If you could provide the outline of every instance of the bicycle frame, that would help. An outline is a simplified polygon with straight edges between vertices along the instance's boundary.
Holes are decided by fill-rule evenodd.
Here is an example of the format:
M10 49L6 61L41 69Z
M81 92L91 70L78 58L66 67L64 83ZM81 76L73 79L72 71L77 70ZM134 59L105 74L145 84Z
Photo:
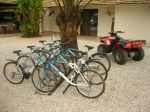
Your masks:
M70 80L60 71L59 70L52 62L49 62L49 66L50 66L52 70L54 70L55 73L59 73L57 74L59 75L63 78L70 84L74 86L88 86L88 84L86 80L83 75L82 75L78 66L74 63L68 63L71 68L77 73L80 75L81 75L81 76L83 79L85 83L84 84L80 83L82 84L77 84L73 83L73 78L76 77L74 76L71 77L72 79ZM73 71L72 70L72 72L73 72Z
M35 63L36 64L32 67L31 68L29 71L26 71L27 74L27 72L31 74L32 74L34 70L37 65L42 65L43 63L43 61L44 63L46 59L39 57L33 56L32 53L34 52L32 52L28 53L27 55L24 55L30 57L28 58L34 61ZM20 65L23 69L23 71L26 66L24 68L24 62L25 62L29 59L23 59L25 60L21 60L20 64L19 62L17 66L19 66Z
M76 56L76 54L72 51L80 51L78 49L68 48L66 52L61 52L61 54L63 54L67 56L73 56L71 55ZM90 51L87 51L87 54L85 60L88 60L90 57L92 60L92 56L90 52Z
M68 61L63 57L65 56L66 57L71 55L63 55L62 57L62 54L60 54L57 56L57 60L55 60L49 59L46 68L45 66L45 71L46 75L48 75L48 71L50 67L51 69L55 74L60 76L64 79L70 84L74 86L88 86L88 84L85 78L80 71L80 69L77 65L76 63L68 63ZM73 83L73 78L76 76L71 76L71 80L69 80L55 65L60 63L62 63L66 64L73 70L78 74L81 75L81 76L83 79L85 83L86 84L77 84ZM80 60L82 64L84 63L85 64L84 60L82 60L84 59ZM62 60L63 61L60 60L61 58ZM71 74L73 71L70 73Z

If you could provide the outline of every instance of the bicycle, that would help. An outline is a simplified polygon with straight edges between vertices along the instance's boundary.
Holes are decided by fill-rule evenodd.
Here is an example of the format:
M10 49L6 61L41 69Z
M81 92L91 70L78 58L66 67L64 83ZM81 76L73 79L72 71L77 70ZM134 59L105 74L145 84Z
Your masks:
M23 78L28 79L29 79L30 76L33 71L35 65L38 64L43 64L41 63L45 60L36 56L33 56L33 53L36 53L31 50L31 52L26 54L25 56L25 53L21 55L22 50L16 50L14 51L12 52L18 56L17 60L13 60L9 59L5 60L8 61L4 66L3 72L6 79L10 82L14 84L18 84L23 83L21 82L25 79ZM27 48L33 49L34 46L27 46ZM19 75L19 76L17 75L18 73ZM18 81L15 81L16 80Z
M48 70L52 73L56 75L60 76L71 85L76 87L77 91L82 95L85 97L90 98L96 98L102 94L104 92L105 88L105 84L103 79L100 74L99 75L96 71L89 69L82 69L82 72L81 70L76 63L71 63L65 62L63 63L67 63L72 70L73 71L69 74L71 75L70 77L72 78L68 79L65 75L65 74L61 72L55 64L54 64L56 60L48 60L47 66L46 67L48 68L43 70L45 70L44 73L46 73L46 70ZM98 89L98 87L94 88L94 90L95 88L94 93L97 89L98 93L91 95L87 94L86 92L89 92L86 90L85 92L85 87L87 89L91 89L91 86L95 86L93 85L98 86L102 86L101 89ZM42 69L44 68L40 67L34 71L32 75L32 81L34 76L42 76L42 74L40 74L39 69L39 68ZM82 59L80 61L83 65L83 59ZM94 79L96 79L96 82L91 81ZM81 83L79 82L84 81ZM94 77L98 76L97 77L97 78ZM84 89L81 88L83 87Z
M27 79L29 78L28 74L24 71L23 67L19 64L18 63L18 62L14 60L9 59L6 61L8 61L5 65L3 69L3 72L6 79L11 83L15 84L19 84L23 82L24 78ZM12 52L18 55L16 56L19 56L21 51L23 50L17 50Z
M107 70L107 73L109 71L111 67L111 63L109 59L106 55L98 53L91 54L90 50L91 51L94 47L92 46L86 45L84 46L88 49L87 50L84 55L84 59L87 60L94 59L98 61L99 61L104 64ZM62 53L66 50L64 50L64 46L65 46L70 42L68 41L65 42L61 40L55 40L53 44L50 43L51 46L53 46L57 45L58 47L58 44L60 48L60 52ZM78 49L74 49L70 48L70 51L78 51ZM67 52L66 54L69 53L71 52ZM73 54L74 56L74 53L70 53ZM67 48L66 52L68 50Z

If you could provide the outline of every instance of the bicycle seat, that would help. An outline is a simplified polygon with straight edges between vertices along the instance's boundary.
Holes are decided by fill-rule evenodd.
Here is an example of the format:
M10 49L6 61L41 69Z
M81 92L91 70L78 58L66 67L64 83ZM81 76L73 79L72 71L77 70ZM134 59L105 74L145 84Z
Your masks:
M51 46L54 44L50 43L45 44Z
M76 52L83 54L81 55L87 55L87 52L79 51Z
M86 48L87 46L88 50L95 48L92 46L85 45Z
M41 40L38 42L44 44L45 41L46 43L46 40Z
M22 50L16 50L14 51L13 52L13 53L19 55L20 52L22 52Z
M28 46L26 47L31 49L31 50L36 46Z

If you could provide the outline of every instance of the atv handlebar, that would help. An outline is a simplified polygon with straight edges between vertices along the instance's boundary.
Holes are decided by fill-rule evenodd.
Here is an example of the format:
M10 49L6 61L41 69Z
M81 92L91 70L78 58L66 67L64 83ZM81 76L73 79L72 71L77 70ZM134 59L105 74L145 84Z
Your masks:
M116 35L119 33L126 33L123 31L115 31L117 32L114 31L112 32L110 32L107 34Z
M122 31L117 31L115 32L114 30L113 32L109 32L110 35L113 36L117 37L117 34L120 33L125 33Z
M115 33L126 33L123 31L118 31Z

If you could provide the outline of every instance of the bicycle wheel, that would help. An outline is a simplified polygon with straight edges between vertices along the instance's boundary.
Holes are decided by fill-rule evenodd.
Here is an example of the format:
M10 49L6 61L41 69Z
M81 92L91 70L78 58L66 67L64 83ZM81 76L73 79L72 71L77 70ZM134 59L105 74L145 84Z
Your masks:
M98 72L102 77L105 81L106 80L108 75L108 73L105 66L100 62L95 60L88 60L90 61L86 61L87 66L91 69ZM89 69L85 66L83 67L81 68L83 69Z
M75 80L76 84L85 84L85 80L86 81L88 85L86 86L81 86L77 85L76 88L79 93L83 96L87 98L96 98L103 94L103 93L105 89L105 84L103 79L96 71L90 70L86 70L82 72L83 77L80 75L77 76ZM84 76L84 80L83 78Z
M17 64L17 62L9 62L5 64L3 71L5 77L10 83L14 84L18 84L22 83L24 79L23 70L22 71L21 66L20 68Z
M70 74L71 70L68 64L69 63L74 63L75 62L75 58L74 60L71 56L67 56L65 57L64 55L64 60L65 58L68 63L64 63L64 64L66 71L65 75L68 76ZM62 59L62 61L63 61L63 60Z
M45 74L45 68L43 67L37 67L34 71L32 75L32 82L36 89L37 88L39 91L44 92L49 92L53 91L56 85L56 76L49 71L48 70L48 74Z
M99 61L103 64L104 64L107 70L108 71L109 71L111 67L111 63L108 57L99 53L94 53L96 54L92 54L92 58L95 59Z
M33 60L29 58L31 57L24 55L20 56L17 60L17 61L22 67L25 73L29 73L29 71L34 65L35 67L35 64Z
M60 63L55 65L59 70L61 72L64 74L66 74L66 69L64 64L63 63ZM60 75L56 74L57 84L61 83L63 79ZM53 71L51 71L52 72L53 74ZM54 73L54 74L55 74L56 73Z

